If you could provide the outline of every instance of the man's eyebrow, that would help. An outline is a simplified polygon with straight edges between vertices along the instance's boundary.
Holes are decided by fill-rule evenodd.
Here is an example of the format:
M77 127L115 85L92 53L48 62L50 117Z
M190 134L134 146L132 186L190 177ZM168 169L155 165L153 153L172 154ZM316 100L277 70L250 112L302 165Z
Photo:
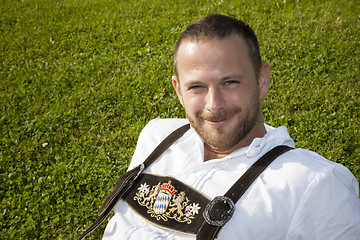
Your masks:
M236 79L240 80L244 79L244 76L240 74L234 74L232 75L228 75L221 78L222 81L225 81L231 79Z
M244 76L240 74L230 74L232 75L227 75L220 78L221 81L224 81L232 79L236 80L240 80L244 79ZM195 80L189 80L185 83L184 84L185 87L188 87L196 85L201 85L205 83L201 82L203 81L197 80L193 79Z
M184 84L186 88L187 87L195 85L199 85L204 84L200 81L196 80L190 80L188 81Z

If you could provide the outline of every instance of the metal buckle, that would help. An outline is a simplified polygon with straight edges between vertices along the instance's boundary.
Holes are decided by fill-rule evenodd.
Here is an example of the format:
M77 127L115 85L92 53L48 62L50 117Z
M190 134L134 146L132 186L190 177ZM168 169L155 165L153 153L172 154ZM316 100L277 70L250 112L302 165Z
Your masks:
M230 220L234 213L235 209L235 205L233 201L233 200L228 197L224 196L217 196L207 204L203 213L203 216L206 222L210 225L216 226L219 227L223 226ZM217 220L212 220L210 216L210 209L218 202L222 202L227 203L230 207L231 208L220 217L223 219Z
M142 162L141 164L137 166L140 168L138 172L134 177L129 179L126 184L127 186L131 186L139 176L145 169L145 166Z

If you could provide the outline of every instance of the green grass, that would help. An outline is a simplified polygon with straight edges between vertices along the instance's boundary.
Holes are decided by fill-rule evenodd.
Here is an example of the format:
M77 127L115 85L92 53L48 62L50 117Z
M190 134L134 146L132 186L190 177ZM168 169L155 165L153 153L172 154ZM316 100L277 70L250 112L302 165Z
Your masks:
M132 155L139 132L149 120L158 117L184 117L183 112L171 85L173 47L180 34L189 23L210 13L223 13L243 19L253 27L259 38L263 58L272 65L272 85L264 104L265 123L275 126L286 125L298 146L314 150L330 160L341 163L350 169L356 178L360 180L360 139L359 135L360 77L359 61L360 51L360 9L358 1L259 1L181 1L139 0L120 1L104 0L90 1L0 0L0 183L0 239L74 239L94 220L102 203L118 176L126 170ZM100 239L104 225L88 239Z

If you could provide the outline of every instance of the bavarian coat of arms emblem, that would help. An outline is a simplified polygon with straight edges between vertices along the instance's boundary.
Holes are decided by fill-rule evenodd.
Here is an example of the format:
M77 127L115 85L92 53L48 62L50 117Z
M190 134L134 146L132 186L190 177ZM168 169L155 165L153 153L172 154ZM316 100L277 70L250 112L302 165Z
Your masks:
M168 207L168 206L173 194L176 192L175 188L171 185L171 181L170 181L167 183L162 184L160 188L160 192L158 194L154 204L153 209L156 214L163 214L166 210Z
M166 183L159 183L151 187L148 184L144 183L139 187L137 192L133 199L138 202L139 205L148 208L147 213L153 218L159 220L168 221L168 219L172 219L178 222L182 222L190 224L195 217L195 215L199 214L200 207L198 203L194 203L189 200L185 195L185 191L178 192L175 188L171 183L171 180Z

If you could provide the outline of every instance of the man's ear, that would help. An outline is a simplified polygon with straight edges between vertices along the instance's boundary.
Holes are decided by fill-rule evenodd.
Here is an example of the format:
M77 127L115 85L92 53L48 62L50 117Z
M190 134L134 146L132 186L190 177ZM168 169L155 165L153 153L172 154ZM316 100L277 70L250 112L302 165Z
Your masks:
M177 77L176 76L172 76L172 83L174 88L176 92L180 102L183 107L184 107L183 101L180 89L180 83Z
M265 62L263 63L262 63L259 74L259 80L260 96L259 94L260 99L266 98L265 97L269 88L270 82L270 73L271 71L269 63Z

